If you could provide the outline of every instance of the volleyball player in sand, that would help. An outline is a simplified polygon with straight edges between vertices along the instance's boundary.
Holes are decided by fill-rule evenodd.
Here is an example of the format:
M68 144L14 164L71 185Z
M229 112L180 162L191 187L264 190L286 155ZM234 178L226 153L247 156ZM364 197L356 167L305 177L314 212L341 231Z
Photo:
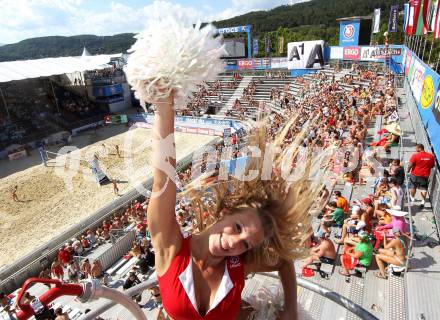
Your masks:
M16 185L10 190L12 199L14 202L18 202L20 201L17 194L18 190L18 185Z

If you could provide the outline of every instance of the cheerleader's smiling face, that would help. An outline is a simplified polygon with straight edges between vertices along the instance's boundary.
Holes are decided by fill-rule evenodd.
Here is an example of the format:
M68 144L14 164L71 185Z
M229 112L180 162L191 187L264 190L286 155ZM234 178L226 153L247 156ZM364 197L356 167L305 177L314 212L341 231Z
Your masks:
M243 212L224 216L221 220L216 223L209 228L209 250L212 255L217 256L238 256L251 249L260 246L264 239L264 232L261 220L258 215L254 210L250 209Z

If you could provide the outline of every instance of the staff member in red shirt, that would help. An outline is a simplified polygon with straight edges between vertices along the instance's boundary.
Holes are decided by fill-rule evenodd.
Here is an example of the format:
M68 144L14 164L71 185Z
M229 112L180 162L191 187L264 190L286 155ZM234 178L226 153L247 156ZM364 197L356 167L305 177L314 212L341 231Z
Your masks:
M411 202L414 202L414 197L418 188L421 192L422 200L420 207L423 208L425 204L425 199L427 194L427 190L429 183L429 178L431 170L435 164L435 160L434 156L430 153L424 151L424 144L416 144L416 152L411 157L409 161L408 169L408 173L410 173L410 198Z

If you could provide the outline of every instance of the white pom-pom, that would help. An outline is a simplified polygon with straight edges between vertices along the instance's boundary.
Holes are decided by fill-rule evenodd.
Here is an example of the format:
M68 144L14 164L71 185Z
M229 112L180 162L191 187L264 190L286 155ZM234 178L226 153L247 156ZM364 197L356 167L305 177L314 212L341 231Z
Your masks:
M149 25L146 30L136 36L137 40L129 51L131 53L125 71L129 83L135 92L135 97L140 100L141 105L145 107L145 102L151 102L168 96L173 89L175 90L175 103L177 109L186 106L186 100L191 93L197 90L196 86L208 80L214 80L220 72L224 71L224 66L220 58L224 52L224 48L221 43L221 37L216 35L215 29L211 24L201 28L200 22L193 26L185 26L183 19L176 14L168 12L166 17L158 17L149 21Z

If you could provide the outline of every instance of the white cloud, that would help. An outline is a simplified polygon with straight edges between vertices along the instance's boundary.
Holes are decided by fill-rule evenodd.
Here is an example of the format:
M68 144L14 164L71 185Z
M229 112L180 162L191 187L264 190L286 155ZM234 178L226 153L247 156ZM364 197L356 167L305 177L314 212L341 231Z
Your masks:
M245 12L271 9L278 6L285 5L293 4L303 2L310 1L308 0L293 0L292 2L289 0L248 0L244 1L240 0L232 0L232 3L235 9L241 9L241 12L245 13Z
M66 35L64 36L83 34L108 35L120 33L141 31L150 17L159 13L167 13L171 11L177 11L192 22L220 20L229 18L255 10L266 10L282 4L287 4L289 0L282 1L278 0L230 0L230 5L224 10L219 12L214 10L209 4L201 4L197 7L184 6L166 1L157 1L153 4L147 5L139 9L123 4L123 0L113 1L98 11L93 11L85 9L87 2L82 0L0 0L0 10L2 17L0 21L0 43L13 43L27 38L54 35Z
M0 0L0 12L2 12L2 19L0 19L0 43L11 43L32 37L55 35L73 35L84 34L107 35L129 32L139 32L144 28L148 18L159 13L165 13L176 10L182 17L192 18L191 23L206 19L206 14L201 10L191 7L184 7L179 4L174 4L164 1L157 1L140 9L129 6L119 2L110 2L108 6L99 12L85 9L81 5L83 0Z

